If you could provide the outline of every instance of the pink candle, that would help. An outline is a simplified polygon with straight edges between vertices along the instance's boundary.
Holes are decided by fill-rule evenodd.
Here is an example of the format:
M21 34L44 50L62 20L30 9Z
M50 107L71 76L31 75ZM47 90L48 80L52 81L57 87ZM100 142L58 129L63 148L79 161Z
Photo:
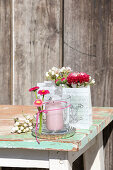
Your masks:
M62 104L58 101L53 101L49 102L46 106L46 110L50 110L52 111L48 111L46 115L46 125L48 130L57 131L63 129L63 124L64 126L63 121L63 110L60 109L61 107L62 109ZM59 109L61 110L53 110L55 109Z

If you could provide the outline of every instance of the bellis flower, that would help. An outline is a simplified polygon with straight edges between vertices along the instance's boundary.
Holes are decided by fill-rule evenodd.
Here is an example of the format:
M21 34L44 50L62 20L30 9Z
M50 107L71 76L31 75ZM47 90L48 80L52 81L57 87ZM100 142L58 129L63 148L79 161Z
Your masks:
M40 88L37 86L34 87L29 89L29 92L35 91L34 92Z
M44 104L43 103L41 99L38 99L34 101L34 105L38 107L40 107Z
M39 89L38 94L43 95L49 94L50 93L49 90L40 90Z

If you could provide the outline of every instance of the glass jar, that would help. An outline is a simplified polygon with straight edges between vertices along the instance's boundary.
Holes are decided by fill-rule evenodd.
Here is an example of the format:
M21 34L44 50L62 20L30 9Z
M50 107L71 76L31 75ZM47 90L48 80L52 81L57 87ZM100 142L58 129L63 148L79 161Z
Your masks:
M54 139L56 139L66 137L72 136L75 132L75 128L70 128L69 124L70 104L69 102L70 98L67 98L67 102L66 99L58 100L49 100L45 102L44 110L45 111L41 114L46 115L46 118L43 118L42 127L42 131L40 134L38 129L37 132L35 132L35 128L34 127L33 134L35 137L36 135L36 133L39 138ZM40 122L39 123L40 125Z

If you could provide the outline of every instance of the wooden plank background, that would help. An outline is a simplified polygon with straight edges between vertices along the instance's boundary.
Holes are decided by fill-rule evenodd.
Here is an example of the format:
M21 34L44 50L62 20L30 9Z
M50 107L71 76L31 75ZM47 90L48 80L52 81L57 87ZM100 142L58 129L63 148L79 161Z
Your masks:
M46 71L53 66L61 67L62 66L70 66L75 71L83 71L92 75L96 79L96 84L92 89L92 100L93 106L113 106L113 102L112 98L113 94L113 26L113 0L62 0L0 0L0 88L0 104L22 104L27 105L32 104L33 100L32 94L28 92L29 88L44 80L44 76ZM104 131L105 161L106 170L110 170L113 169L112 148L113 142L113 133L112 131L113 127L112 122ZM83 159L81 156L73 165L73 169L83 170Z
M92 102L94 106L113 106L113 102L112 98L113 94L113 82L112 84L113 78L113 1L109 0L91 0L93 1L87 0L83 0L79 1L75 0L65 0L64 7L64 65L69 64L72 68L74 70L86 72L92 75L96 79L96 84L94 88L92 88Z
M3 103L10 104L11 104L11 15L10 0L0 0L0 104L5 104Z
M62 46L60 46L61 36L62 31L61 28L61 19L60 21L61 14L60 9L61 11L61 1L57 0L46 0L48 1L42 0L24 0L26 1L20 0L16 0L14 3L14 40L15 44L14 55L15 56L14 63L14 95L13 104L24 104L28 105L33 103L33 99L31 95L33 95L28 92L28 89L37 84L37 82L41 82L44 80L45 76L45 72L54 65L58 67L62 65L61 61L61 50Z

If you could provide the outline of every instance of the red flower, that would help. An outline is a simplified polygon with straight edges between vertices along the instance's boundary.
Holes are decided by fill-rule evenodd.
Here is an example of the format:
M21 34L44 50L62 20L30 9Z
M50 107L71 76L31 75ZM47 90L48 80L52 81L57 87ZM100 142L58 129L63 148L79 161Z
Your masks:
M62 82L67 79L64 77L61 79Z
M71 73L67 76L67 80L68 84L69 84L71 85L73 82L74 84L78 82L78 77L77 77L79 73L77 73L73 72L75 73Z
M40 90L39 89L38 94L43 95L45 95L51 93L47 90Z
M35 87L31 88L30 87L29 92L34 91L34 92L40 88L37 86Z
M81 72L79 75L78 79L80 83L89 82L89 78L90 76L88 74Z
M40 107L44 104L43 103L41 99L38 99L34 101L34 105L38 107Z
M89 82L89 77L91 77L87 74L82 72L80 73L70 73L67 78L67 82L70 84L73 84L71 83L75 84L80 83L81 84L87 82Z
M55 84L60 80L58 79L56 79L55 82Z

